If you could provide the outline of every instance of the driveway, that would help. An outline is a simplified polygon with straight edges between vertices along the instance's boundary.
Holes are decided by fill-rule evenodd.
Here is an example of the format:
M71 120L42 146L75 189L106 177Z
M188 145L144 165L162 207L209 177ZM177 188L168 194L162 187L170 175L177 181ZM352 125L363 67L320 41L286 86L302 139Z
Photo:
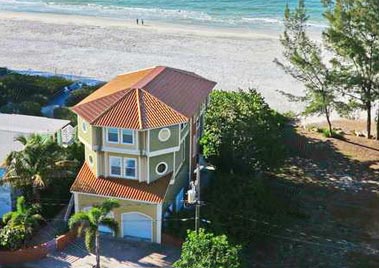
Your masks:
M100 248L101 256L101 266L105 268L133 268L168 267L180 257L180 249L161 245L141 242L127 241L120 239L116 239L103 237L101 240ZM25 264L25 267L36 268L63 268L67 267L84 268L88 268L95 264L95 255L89 254L85 248L84 243L82 239L78 239L62 252L55 252L44 259L38 261Z

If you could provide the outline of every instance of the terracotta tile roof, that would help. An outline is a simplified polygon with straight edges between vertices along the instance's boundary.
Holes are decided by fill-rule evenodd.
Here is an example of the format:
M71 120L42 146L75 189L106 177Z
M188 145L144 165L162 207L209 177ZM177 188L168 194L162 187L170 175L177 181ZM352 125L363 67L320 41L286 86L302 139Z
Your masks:
M83 100L72 109L91 124L98 126L117 127L136 129L141 129L154 128L186 122L199 108L200 104L204 101L215 85L216 83L206 79L196 74L189 72L167 67L160 66L143 70L118 76Z
M112 94L129 88L133 88L136 83L145 77L148 77L148 74L154 70L154 68L151 68L133 72L119 75L91 94L79 103L76 105L80 105Z
M159 203L163 202L165 195L172 173L168 174L154 182L149 184L145 182L139 182L135 180L106 177L108 178L100 177L96 178L86 163L84 163L76 178L76 179L71 187L71 192L77 192L110 197L127 199L139 201L143 201L155 203Z
M167 67L146 85L144 87L145 90L159 99L177 111L188 117L192 116L198 111L200 104L204 101L216 84L215 82L206 79L196 74L181 70Z

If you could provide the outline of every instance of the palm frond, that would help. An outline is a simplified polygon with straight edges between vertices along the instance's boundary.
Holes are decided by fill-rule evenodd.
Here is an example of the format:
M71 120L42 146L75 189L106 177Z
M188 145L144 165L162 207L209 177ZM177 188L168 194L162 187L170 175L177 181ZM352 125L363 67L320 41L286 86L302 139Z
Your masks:
M70 229L72 229L79 225L79 224L83 224L85 223L89 224L90 222L88 214L85 212L78 212L71 216L68 223Z
M94 252L95 245L96 229L91 228L87 228L85 232L85 244L88 251L93 252Z
M28 142L28 138L26 136L22 135L18 136L15 138L15 141L17 141L21 143L22 145L26 146Z
M102 219L101 218L100 224L105 226L112 230L114 232L114 236L118 236L119 230L119 225L117 221L112 218L106 217Z
M21 196L17 198L16 204L16 208L17 212L24 213L26 212L25 201L25 197L23 196Z
M92 207L88 212L88 216L91 224L94 225L98 225L101 217L103 215L101 209L97 207Z
M12 213L14 212L11 211L6 213L2 216L2 220L4 224L6 224L10 221L12 217Z
M114 199L107 199L102 203L100 207L103 214L104 215L106 215L111 211L116 208L120 207L120 205L118 201Z

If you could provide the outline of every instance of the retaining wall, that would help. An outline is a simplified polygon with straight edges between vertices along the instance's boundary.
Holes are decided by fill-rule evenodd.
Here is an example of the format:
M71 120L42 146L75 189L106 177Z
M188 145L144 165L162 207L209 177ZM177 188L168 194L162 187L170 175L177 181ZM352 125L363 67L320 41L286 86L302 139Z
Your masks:
M48 242L38 245L13 251L0 251L0 265L16 264L34 261L36 261L46 257L47 254L56 250L62 250L76 238L76 233L71 231Z

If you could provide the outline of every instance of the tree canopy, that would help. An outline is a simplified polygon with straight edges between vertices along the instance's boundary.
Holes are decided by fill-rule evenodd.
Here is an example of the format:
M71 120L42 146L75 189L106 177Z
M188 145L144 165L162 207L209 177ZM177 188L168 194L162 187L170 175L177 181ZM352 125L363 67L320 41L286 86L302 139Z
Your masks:
M211 233L207 233L201 228L197 234L195 231L188 231L187 238L182 247L181 257L173 266L177 268L215 268L213 267L222 268L237 268L241 267L241 263L239 255L240 246L234 246L230 244L226 236L224 235L217 236Z
M223 170L243 173L248 172L252 173L274 168L283 160L284 154L284 147L282 141L282 128L284 124L284 117L272 110L256 90L251 89L247 91L230 92L224 91L213 91L210 97L210 104L205 116L205 126L203 135L201 142L204 156L219 168Z
M379 85L379 1L375 0L357 0L353 1L349 0L323 0L325 7L324 17L328 20L328 26L323 33L325 42L330 50L334 53L333 62L335 81L339 83L343 89L341 95L349 97L351 103L367 112L367 132L369 137L371 133L371 112L374 101L378 99ZM379 129L379 118L376 123Z
M300 0L296 9L292 11L286 5L284 20L284 32L280 39L282 45L284 49L283 54L288 63L283 63L276 58L275 61L285 72L289 74L297 80L304 84L305 90L305 96L297 96L286 93L282 91L282 94L286 95L292 101L296 101L305 102L306 106L303 114L307 116L310 115L323 115L328 123L329 129L329 135L332 136L333 132L330 117L332 110L342 105L342 102L337 101L333 80L332 72L323 60L322 49L319 44L309 38L306 32L308 18L304 4L304 0Z
M72 84L72 81L59 77L47 77L19 74L3 68L0 77L0 112L7 113L18 113L30 115L41 115L41 108L46 105L52 96L56 95L59 91Z

